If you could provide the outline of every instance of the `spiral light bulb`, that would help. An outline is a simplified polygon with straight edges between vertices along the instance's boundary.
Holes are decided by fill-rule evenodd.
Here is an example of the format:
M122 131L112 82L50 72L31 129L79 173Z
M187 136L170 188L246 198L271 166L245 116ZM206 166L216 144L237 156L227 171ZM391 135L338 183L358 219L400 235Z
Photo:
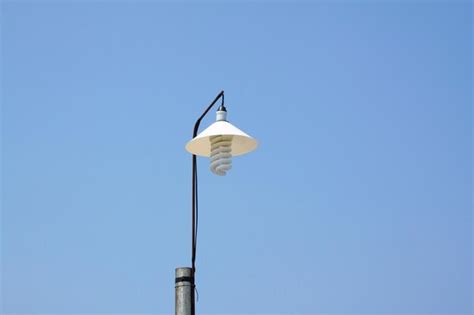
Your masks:
M227 174L225 173L232 168L232 154L231 150L232 140L232 135L216 135L210 137L210 147L211 151L210 156L210 170L217 175L223 176ZM226 121L227 117L227 111L225 106L221 105L216 113L216 121Z
M210 170L217 175L223 176L227 174L225 173L232 168L232 151L231 153L232 136L220 135L216 136L210 136L211 148L211 152L210 157L211 161L210 166Z

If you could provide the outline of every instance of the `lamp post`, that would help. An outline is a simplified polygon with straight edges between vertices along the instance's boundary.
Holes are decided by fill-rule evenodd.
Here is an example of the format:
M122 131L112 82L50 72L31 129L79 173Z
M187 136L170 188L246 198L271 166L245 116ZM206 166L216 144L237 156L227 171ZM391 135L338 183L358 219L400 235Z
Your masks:
M186 144L186 150L192 154L192 228L191 267L176 268L175 279L175 315L195 315L195 277L196 269L195 265L196 257L198 218L198 190L197 167L197 156L210 157L210 169L215 175L224 176L232 168L232 156L242 155L250 152L256 149L257 145L257 141L227 121L227 112L224 102L224 91L221 91L197 120L194 126L193 135L193 139ZM201 121L209 111L220 99L221 103L216 113L216 121L198 135L198 131Z

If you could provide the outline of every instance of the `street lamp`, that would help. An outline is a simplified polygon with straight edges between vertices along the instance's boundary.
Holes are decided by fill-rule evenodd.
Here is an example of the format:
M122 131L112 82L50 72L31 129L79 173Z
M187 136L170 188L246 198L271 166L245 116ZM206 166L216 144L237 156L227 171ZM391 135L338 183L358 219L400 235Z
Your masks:
M232 168L232 157L245 154L255 150L258 144L256 140L227 121L227 112L224 102L224 91L221 91L197 120L194 127L193 134L193 139L186 144L186 150L192 154L192 250L191 257L192 267L176 268L175 289L176 298L175 303L175 315L195 315L195 274L196 270L195 266L197 239L198 215L198 193L197 170L197 156L210 157L210 169L215 175L224 176ZM216 113L216 121L198 135L198 131L201 121L213 106L217 103L220 98L221 104Z

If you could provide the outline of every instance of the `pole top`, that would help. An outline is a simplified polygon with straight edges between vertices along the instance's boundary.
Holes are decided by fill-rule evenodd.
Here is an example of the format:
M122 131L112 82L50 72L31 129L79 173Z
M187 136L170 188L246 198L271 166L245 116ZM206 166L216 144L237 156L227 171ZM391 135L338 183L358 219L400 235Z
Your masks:
M188 267L179 267L175 269L175 276L176 278L187 277L192 277L193 275L192 268Z

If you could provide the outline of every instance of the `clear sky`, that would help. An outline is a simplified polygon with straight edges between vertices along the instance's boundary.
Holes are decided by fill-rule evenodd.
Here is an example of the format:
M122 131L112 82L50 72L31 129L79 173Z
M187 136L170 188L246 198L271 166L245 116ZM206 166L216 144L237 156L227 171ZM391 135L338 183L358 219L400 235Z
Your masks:
M174 267L190 265L191 157L183 148L191 136L194 121L221 89L225 89L230 121L259 140L261 146L254 153L234 159L234 168L223 178L208 171L208 159L199 158L200 212L197 276L199 313L470 313L472 309L472 4L467 1L415 1L263 2L259 1L182 3L142 1L3 1L1 6L2 142L2 253L2 309L4 313L174 313ZM213 111L202 124L204 128L214 120Z

